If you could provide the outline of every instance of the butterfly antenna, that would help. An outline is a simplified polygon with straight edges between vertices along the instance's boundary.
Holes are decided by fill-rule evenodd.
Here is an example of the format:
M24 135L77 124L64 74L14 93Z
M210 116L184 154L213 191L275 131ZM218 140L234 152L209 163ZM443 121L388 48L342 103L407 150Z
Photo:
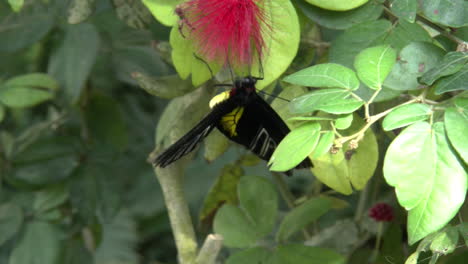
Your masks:
M283 100L287 102L290 102L290 100L283 98L282 97L273 95L268 93L261 90L256 90L260 93L274 98L277 98Z
M204 63L207 67L210 73L212 80L214 77L213 72L211 68L207 62L194 53L193 52L193 56L197 59Z

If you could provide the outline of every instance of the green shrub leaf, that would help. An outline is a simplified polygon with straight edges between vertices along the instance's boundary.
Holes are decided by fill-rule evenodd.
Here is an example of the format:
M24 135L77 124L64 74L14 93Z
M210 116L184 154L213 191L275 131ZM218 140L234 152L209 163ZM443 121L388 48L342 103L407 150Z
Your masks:
M410 104L399 107L395 109L386 116L382 123L383 129L387 131L402 127L404 127L419 121L423 121L429 118L432 111L431 107L425 104L419 104L413 103L415 104Z
M20 207L15 204L11 203L4 203L0 205L0 246L15 235L19 230L23 222L23 213Z
M270 170L275 171L286 171L295 167L310 155L318 142L320 135L320 124L313 122L309 122L294 129L282 140L275 150L270 159L269 164L271 165Z
M318 110L334 114L345 114L354 112L362 106L364 102L356 98L352 97L351 92L341 89L322 89L320 90L311 92L302 96L293 99L290 103L290 109L292 113L300 114L309 113Z
M330 63L325 64L319 64L302 70L288 76L283 79L285 81L290 83L304 86L308 86L326 88L341 88L351 90L355 90L359 88L359 81L354 71L348 68L338 64Z
M357 72L359 79L364 83L370 88L376 90L381 89L383 82L390 72L396 61L396 52L388 45L383 45L365 49L358 54L355 59L354 66Z
M276 241L285 241L289 238L294 234L304 228L309 224L316 220L331 209L331 201L326 198L321 197L317 198L312 198L295 208L288 212L281 223L278 231L276 235Z
M213 226L215 233L222 235L224 240L224 244L228 247L242 248L247 247L254 245L258 238L256 232L256 228L251 222L241 209L233 205L226 204L219 209L215 217Z
M399 203L408 211L408 227L409 243L412 244L431 233L440 229L454 216L464 201L467 184L467 176L464 169L451 149L445 134L443 123L437 122L432 127L426 122L417 122L407 128L392 142L387 151L384 163L384 175L387 183L396 188L396 192Z
M465 132L468 131L468 107L463 108L457 107L458 108L452 107L446 109L444 118L445 126L447 133L449 139L455 149L460 155L463 160L468 164L468 133Z

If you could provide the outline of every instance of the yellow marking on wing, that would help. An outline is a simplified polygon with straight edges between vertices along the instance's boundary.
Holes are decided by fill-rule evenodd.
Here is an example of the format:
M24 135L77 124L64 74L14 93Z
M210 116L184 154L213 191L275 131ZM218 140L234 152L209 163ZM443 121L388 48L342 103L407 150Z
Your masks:
M237 136L237 132L236 130L238 122L241 117L243 113L244 109L243 107L237 107L231 112L223 116L220 121L223 128L226 131L233 137L233 136Z
M229 98L229 92L231 91L225 91L215 96L211 99L209 103L209 107L212 109L215 105Z

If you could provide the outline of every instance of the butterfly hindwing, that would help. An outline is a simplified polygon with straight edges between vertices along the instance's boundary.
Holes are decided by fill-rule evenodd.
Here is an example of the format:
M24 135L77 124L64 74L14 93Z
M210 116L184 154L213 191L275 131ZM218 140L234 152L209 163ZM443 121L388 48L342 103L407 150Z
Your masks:
M271 157L277 146L281 141L290 131L288 127L276 112L261 97L256 94L251 94L252 97L247 104L243 106L238 110L232 111L238 114L235 117L223 118L217 128L230 139L246 147L262 159L268 161ZM312 167L311 161L307 159L297 166L297 168L303 168ZM221 122L224 120L233 120L229 122ZM231 124L229 127L227 124Z
M176 142L172 145L165 151L157 157L153 163L153 165L162 167L163 168L187 154L194 150L197 145L208 135L219 122L222 117L233 110L232 109L236 107L230 99L220 103L213 107L212 111L206 116L192 129Z

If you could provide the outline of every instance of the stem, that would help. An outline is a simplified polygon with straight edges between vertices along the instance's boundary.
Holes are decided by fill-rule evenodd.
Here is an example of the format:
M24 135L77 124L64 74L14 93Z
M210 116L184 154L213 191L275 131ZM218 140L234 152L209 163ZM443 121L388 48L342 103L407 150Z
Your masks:
M374 250L371 256L371 263L374 263L376 260L379 254L379 252L381 241L383 234L383 222L379 222L378 225L377 235L376 238L376 242Z
M376 90L373 94L369 100L365 105L365 116L366 120L369 120L370 116L369 111L369 107L370 105L375 99L380 92L381 90L381 88L380 88Z
M211 234L207 236L207 237L196 259L196 263L199 264L214 264L217 256L222 247L223 242L223 238L221 235L217 234Z
M288 187L281 174L277 172L272 172L273 178L275 181L279 189L281 195L286 203L290 209L294 209L295 205L294 203L295 199L293 195L290 191ZM307 240L311 238L311 235L308 230L304 228L302 231L305 238Z
M275 181L279 189L280 193L287 205L289 209L293 209L295 207L294 202L295 198L294 197L290 191L288 187L281 174L276 172L272 172L273 178Z
M370 126L371 126L380 119L388 114L396 108L405 105L420 101L422 100L419 96L418 98L416 98L389 109L376 115L372 116L369 117L368 121L365 126L360 129L359 131L352 135L346 137L338 138L337 140L337 144L335 145L341 146L346 142L355 138L359 140L363 138L364 134Z
M432 256L430 261L429 264L436 264L439 256L440 255L436 253L435 252Z
M357 207L354 219L355 222L358 223L360 222L364 211L364 209L366 206L368 193L369 191L369 184L366 184L366 185L362 191L361 191Z
M163 169L157 168L154 169L157 178L161 186L163 193L166 206L168 211L170 222L174 236L178 253L179 264L190 264L194 263L196 258L197 244L195 234L189 212L189 208L184 196L182 183L183 167L185 166L175 165L171 165Z

